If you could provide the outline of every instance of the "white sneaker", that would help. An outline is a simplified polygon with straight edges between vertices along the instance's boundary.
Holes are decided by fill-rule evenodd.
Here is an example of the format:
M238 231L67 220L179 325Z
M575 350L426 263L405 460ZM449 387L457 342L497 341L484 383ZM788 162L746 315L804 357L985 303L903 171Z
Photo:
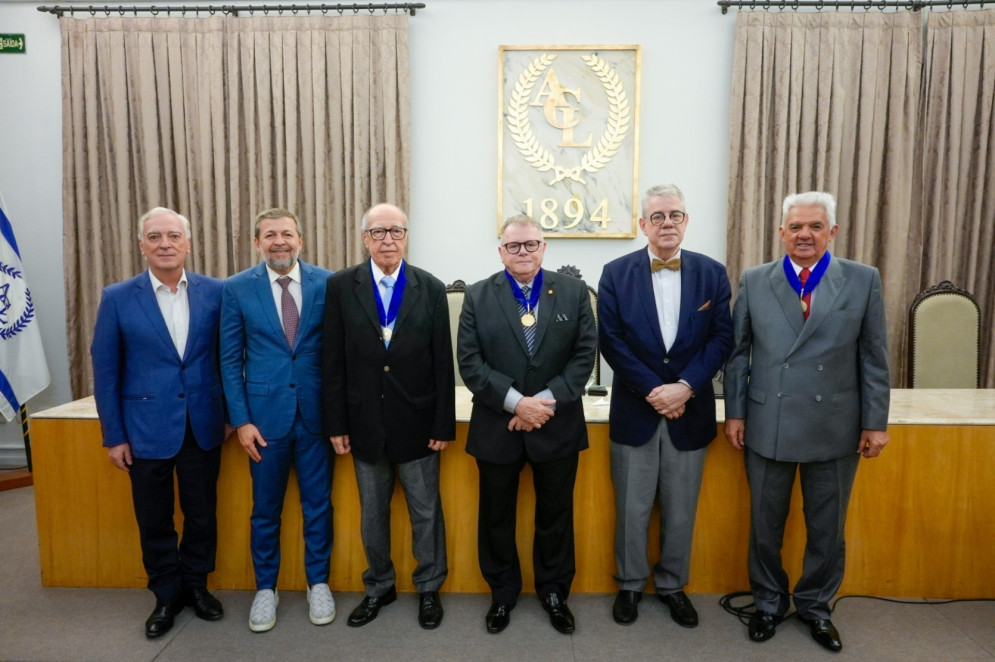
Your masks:
M276 621L276 609L279 602L278 594L274 588L257 591L250 610L249 623L250 630L254 632L264 632L273 628Z
M312 586L307 589L307 600L309 604L309 618L312 623L316 625L324 625L332 622L336 615L335 601L327 583L319 583Z

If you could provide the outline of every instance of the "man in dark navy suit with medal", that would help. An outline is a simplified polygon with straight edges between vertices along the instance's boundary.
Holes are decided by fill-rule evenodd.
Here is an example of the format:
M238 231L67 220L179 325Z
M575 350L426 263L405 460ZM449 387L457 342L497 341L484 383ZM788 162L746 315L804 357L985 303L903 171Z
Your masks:
M440 452L455 438L455 390L448 306L444 284L427 272L409 264L403 259L408 229L406 215L396 206L381 203L368 210L362 221L363 242L372 259L334 274L327 282L323 344L323 400L325 434L329 437L337 454L352 453L362 509L361 533L369 567L363 575L367 595L349 616L348 625L358 627L375 619L382 607L396 600L395 569L390 557L390 503L397 473L406 497L412 528L412 551L418 563L412 579L419 596L418 622L424 629L438 628L444 613L438 593L448 574L445 529L439 489Z
M492 604L485 618L488 633L499 633L506 627L522 587L522 574L516 546L516 517L519 474L526 463L531 464L536 495L535 533L533 559L536 591L555 629L565 634L575 631L574 618L566 604L575 571L573 516L573 495L579 452L589 446L581 398L596 356L597 332L587 288L581 280L541 269L545 246L539 225L529 216L515 216L505 222L498 252L506 269L467 288L460 320L457 351L460 374L474 397L466 450L477 459L480 481L478 535L478 551L481 570L492 591Z

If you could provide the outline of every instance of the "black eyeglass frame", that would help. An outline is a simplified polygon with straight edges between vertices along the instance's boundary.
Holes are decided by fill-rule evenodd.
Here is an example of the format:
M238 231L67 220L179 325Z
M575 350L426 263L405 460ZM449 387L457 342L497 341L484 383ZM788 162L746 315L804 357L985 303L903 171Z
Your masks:
M385 236L389 233L394 240L401 240L405 238L408 231L407 227L399 226L394 226L390 228L382 228L378 227L364 230L362 232L370 235L373 240L381 241L387 237Z
M518 254L523 247L527 253L533 253L537 251L543 242L539 240L530 240L523 242L507 242L501 246L510 254Z
M675 226L684 223L687 217L687 212L680 210L675 210L668 213L658 212L651 214L648 220L655 226L661 226L668 218ZM675 218L676 214L679 218Z

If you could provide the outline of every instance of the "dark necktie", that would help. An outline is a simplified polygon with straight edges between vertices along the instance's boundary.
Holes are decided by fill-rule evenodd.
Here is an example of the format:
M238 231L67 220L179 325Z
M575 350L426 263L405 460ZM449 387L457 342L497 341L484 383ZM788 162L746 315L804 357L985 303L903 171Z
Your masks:
M284 332L288 343L290 347L294 346L299 325L299 312L293 297L288 289L291 279L288 275L277 278L277 282L282 289L281 300L281 308Z
M807 321L809 317L811 306L811 292L805 290L805 286L809 277L811 272L808 268L803 268L799 274L799 278L802 288L803 296L801 300L802 304L801 305L804 319Z
M662 260L654 257L651 264L651 272L656 272L665 269L673 271L679 271L681 264L681 258L672 258L668 260Z
M530 326L523 323L523 330L528 350L531 356L534 352L535 337L536 327L536 323L533 318L533 322ZM519 316L523 316L530 312L535 318L534 311L528 311L522 302L518 301ZM523 286L522 291L525 301L529 300L529 295L531 288L528 286Z

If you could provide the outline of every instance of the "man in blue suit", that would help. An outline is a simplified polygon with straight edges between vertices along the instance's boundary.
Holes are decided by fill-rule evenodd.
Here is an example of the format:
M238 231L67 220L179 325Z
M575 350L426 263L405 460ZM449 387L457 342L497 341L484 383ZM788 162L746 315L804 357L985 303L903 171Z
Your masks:
M712 258L680 248L690 217L685 208L683 194L677 186L668 183L647 190L638 224L648 239L648 246L606 264L599 285L600 350L614 372L610 410L611 466L616 505L615 551L619 591L612 610L615 621L626 626L634 622L649 570L647 555L647 530L655 495L660 499L660 558L653 571L656 594L669 608L673 620L683 627L696 627L699 617L683 590L689 579L691 546L706 449L717 433L713 380L732 350L730 286L724 267Z
M254 632L264 632L275 626L278 601L277 580L280 562L279 542L282 510L291 464L297 471L304 527L305 566L310 621L318 626L333 622L336 606L328 584L332 534L331 480L333 456L330 443L321 436L321 335L326 281L331 272L298 260L303 243L299 219L287 209L269 209L256 216L254 245L263 262L229 278L225 283L221 319L221 369L231 425L236 429L240 443L250 458L253 492L250 545L258 590L250 610L249 627Z
M151 639L170 631L176 614L189 605L206 621L223 617L222 604L206 590L206 575L214 570L217 538L216 515L216 486L220 465L220 446L224 438L224 408L217 350L222 289L221 281L185 271L184 262L191 249L189 220L168 209L156 207L141 217L138 224L140 249L149 266L148 271L104 289L91 348L94 376L94 391L103 437L112 464L129 475L149 589L156 595L156 607L146 622L145 633ZM183 534L180 542L174 526L174 472L184 516Z

